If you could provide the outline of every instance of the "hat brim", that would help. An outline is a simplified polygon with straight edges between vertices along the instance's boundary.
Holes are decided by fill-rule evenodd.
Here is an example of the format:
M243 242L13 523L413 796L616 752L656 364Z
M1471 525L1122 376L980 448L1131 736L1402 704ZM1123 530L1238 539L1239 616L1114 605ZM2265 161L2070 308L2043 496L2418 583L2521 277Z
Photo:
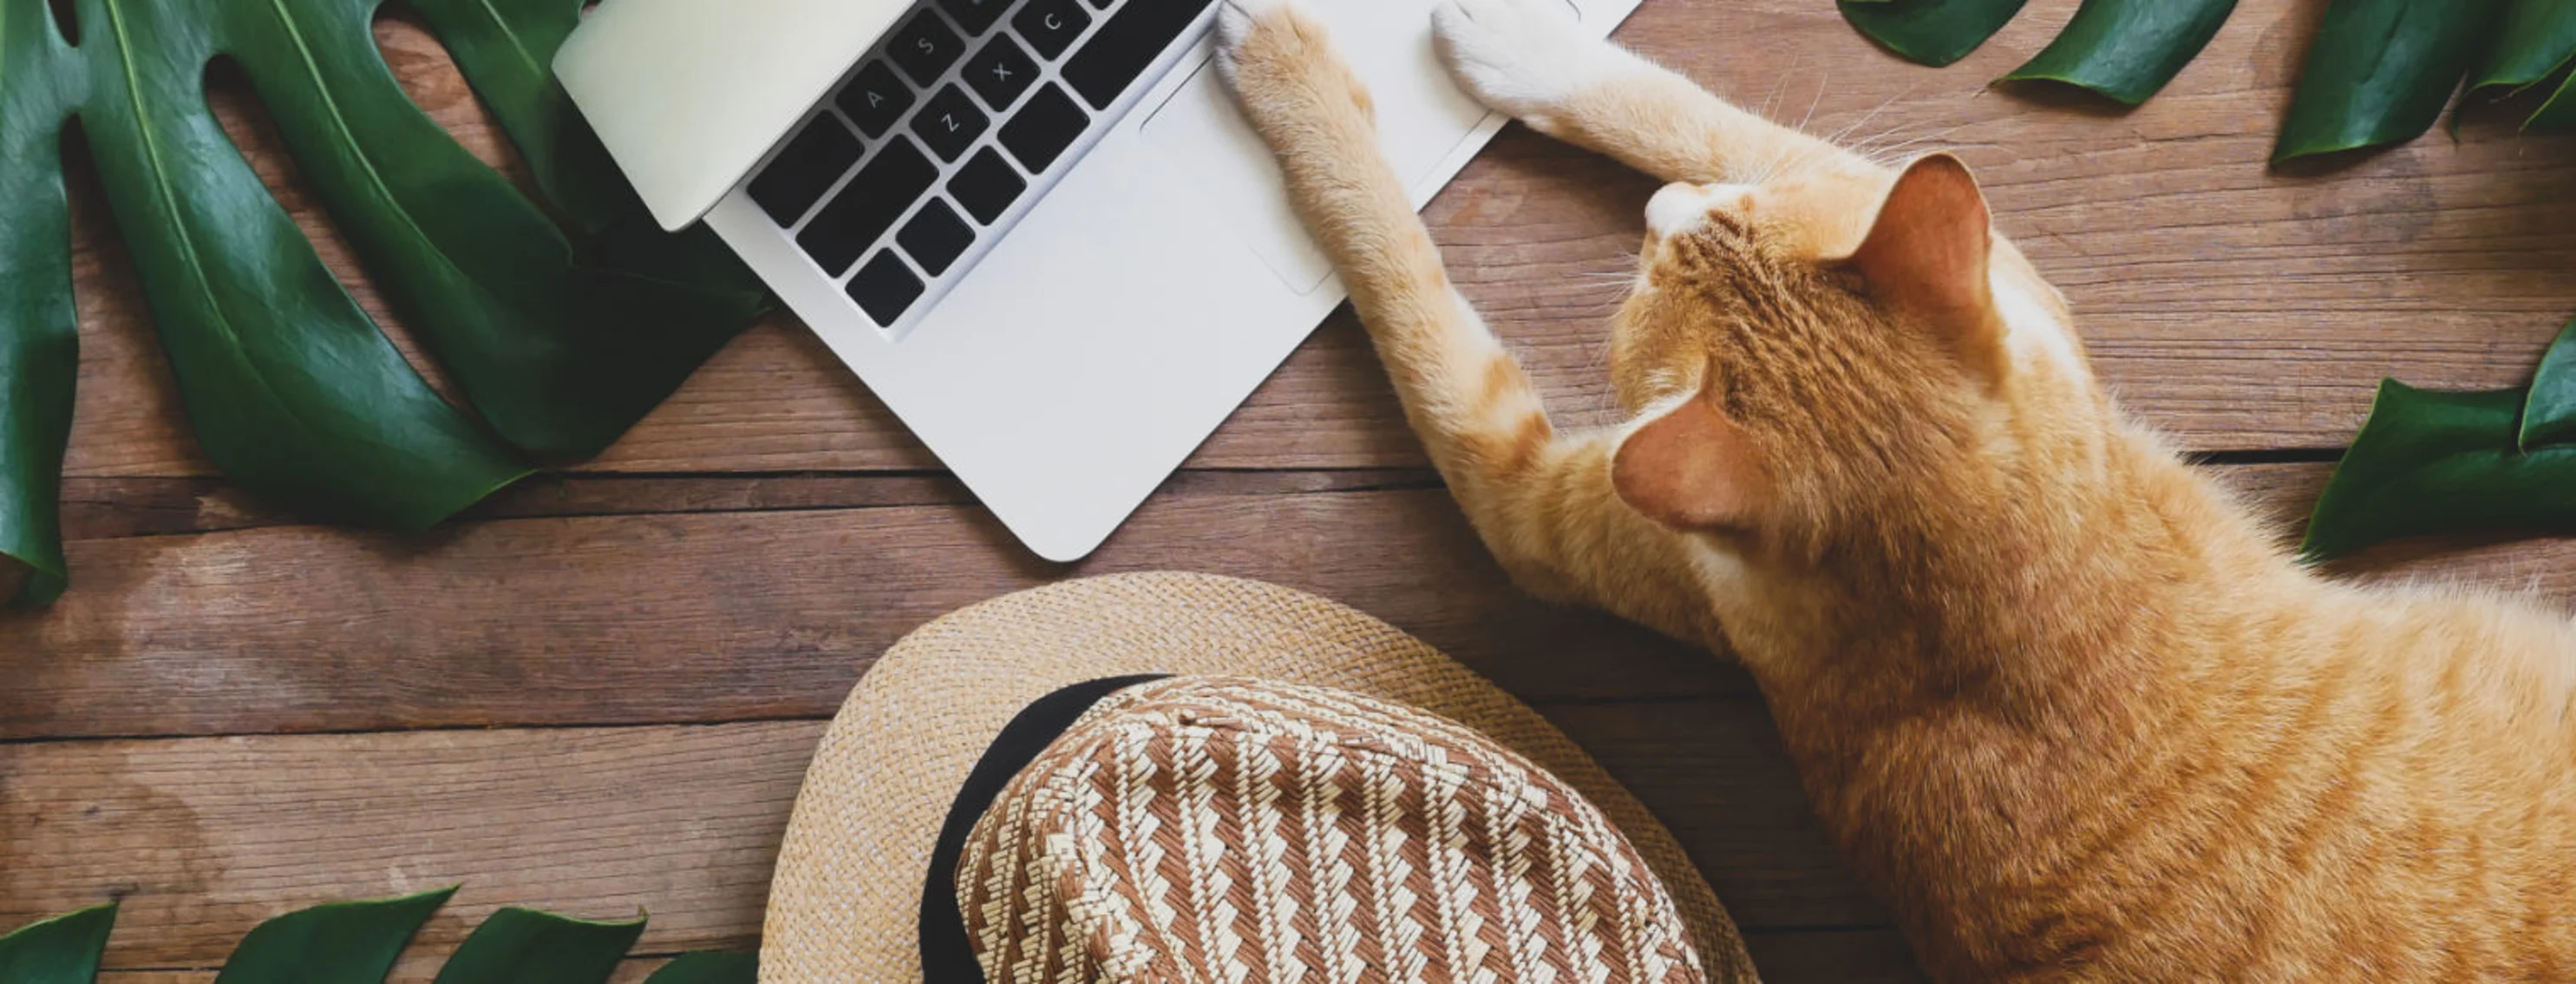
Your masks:
M1202 574L1131 574L1068 582L995 599L935 620L892 647L863 678L820 743L795 807L771 888L760 962L763 982L921 981L918 929L924 880L939 830L966 777L1004 726L1031 702L1074 683L1139 674L1247 676L1353 692L1447 717L1538 763L1591 800L1630 839L1670 892L1714 981L1756 979L1732 920L1667 829L1583 751L1532 709L1450 658L1381 621L1325 599L1262 583Z

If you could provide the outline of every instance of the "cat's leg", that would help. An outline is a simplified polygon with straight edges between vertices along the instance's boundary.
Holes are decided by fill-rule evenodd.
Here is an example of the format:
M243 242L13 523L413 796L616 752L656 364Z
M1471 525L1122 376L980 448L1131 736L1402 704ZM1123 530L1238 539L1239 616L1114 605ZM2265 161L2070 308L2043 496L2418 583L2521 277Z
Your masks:
M1611 156L1663 181L1708 184L1751 184L1788 171L1827 171L1865 178L1883 171L1864 158L1730 104L1689 79L1586 32L1561 0L1443 0L1433 11L1439 53L1461 86L1490 107L1514 116L1540 132Z
M1610 483L1610 438L1559 435L1528 376L1448 280L1437 248L1381 150L1368 95L1334 51L1320 24L1282 0L1228 0L1220 15L1220 69L1234 86L1248 118L1278 155L1297 212L1337 267L1401 398L1409 420L1478 532L1519 582L1544 596L1592 602L1676 636L1713 643L1716 633L1679 541L1620 503Z

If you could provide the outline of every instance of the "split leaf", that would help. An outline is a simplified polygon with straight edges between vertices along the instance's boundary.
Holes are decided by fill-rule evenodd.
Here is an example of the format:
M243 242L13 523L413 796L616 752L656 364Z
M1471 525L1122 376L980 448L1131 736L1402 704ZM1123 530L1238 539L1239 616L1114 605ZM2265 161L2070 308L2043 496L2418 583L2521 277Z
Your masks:
M2469 81L2470 98L2500 97L2545 84L2576 62L2576 4L2563 0L2512 0L2496 25L2493 44ZM2553 95L2525 125L2528 130L2564 130L2576 127L2576 77L2561 83Z
M2542 82L2566 66L2576 51L2576 4L2562 0L2511 0L2495 24L2493 42L2476 70L2469 76L2472 92L2500 88L2519 90Z
M450 958L437 977L434 984L605 984L645 929L645 921L609 922L584 921L514 906L497 911L475 930Z
M0 602L45 603L62 593L68 572L60 541L59 514L60 471L70 432L78 359L67 198L57 149L70 111L83 97L87 85L42 1L0 4L0 160L9 163L0 169Z
M702 228L667 236L654 227L546 67L579 18L585 0L412 0L529 164L551 212L473 156L409 100L377 50L372 24L380 0L67 0L83 43L65 45L47 0L0 0L0 218L0 597L42 603L64 588L56 498L78 364L58 142L69 121L79 121L200 445L232 481L314 518L403 530L426 529L549 462L595 456L770 304L762 286ZM376 286L462 392L472 411L452 406L431 388L351 298L210 113L203 79L217 58L239 65L305 180Z
M645 984L754 984L757 980L757 959L749 954L707 952L687 954L675 959L647 979Z
M452 887L401 898L325 905L280 916L253 928L229 957L214 984L380 984L419 929L456 891Z
M1907 59L1930 66L1948 65L1974 51L2012 19L2023 7L2027 0L1838 0L1838 8L1855 27L1882 45Z
M381 984L420 928L456 891L451 888L401 898L325 905L276 917L253 929L237 946L215 984ZM505 908L493 914L455 950L436 978L436 984L607 984L645 929L645 921L592 922L524 908ZM94 984L118 911L111 904L40 922L0 936L0 982L7 984ZM679 956L649 978L645 984L756 984L757 961L752 955L703 952Z
M2300 158L2401 142L2421 135L2433 126L2482 48L2503 5L2501 0L2333 0L2309 55L2273 157L2276 164Z
M2453 394L2419 390L2391 380L2383 383L2368 420L2319 499L2302 552L2319 560L2345 555L2376 543L2408 536L2478 531L2562 531L2576 528L2576 445L2520 450L2516 443L2517 423L2529 394L2521 390Z
M2084 0L2073 20L2047 48L2001 81L2053 81L2085 88L2132 107L2142 103L2164 87L2206 47L2236 7L2237 0Z
M2527 131L2558 133L2576 131L2576 76L2571 76L2527 122L2525 126Z
M2518 424L2517 446L2526 450L2552 445L2576 443L2576 322L2571 322L2560 334L2546 353L2530 390Z
M25 926L0 938L0 980L13 984L93 984L104 950L116 919L117 907L111 903Z

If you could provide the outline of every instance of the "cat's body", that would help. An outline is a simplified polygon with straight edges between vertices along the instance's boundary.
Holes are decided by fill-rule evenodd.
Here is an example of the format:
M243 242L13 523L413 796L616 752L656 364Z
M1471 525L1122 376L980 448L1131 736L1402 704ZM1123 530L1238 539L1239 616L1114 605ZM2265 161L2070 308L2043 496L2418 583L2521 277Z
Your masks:
M2576 970L2576 629L2559 613L2461 591L2340 586L2308 572L2222 491L2118 412L2089 373L2063 301L1990 226L1981 194L1955 161L1935 156L1898 173L1751 116L1665 71L1551 22L1550 0L1452 0L1437 15L1444 56L1471 91L1544 132L1606 152L1678 185L1655 199L1638 289L1613 328L1613 382L1634 423L1602 435L1558 434L1524 374L1448 284L1434 247L1378 153L1363 94L1310 21L1276 1L1231 0L1222 20L1228 69L1253 123L1280 153L1299 210L1342 271L1415 426L1472 522L1515 578L1544 596L1586 602L1739 656L1760 682L1819 813L1859 873L1889 900L1928 969L1944 979L2570 979Z

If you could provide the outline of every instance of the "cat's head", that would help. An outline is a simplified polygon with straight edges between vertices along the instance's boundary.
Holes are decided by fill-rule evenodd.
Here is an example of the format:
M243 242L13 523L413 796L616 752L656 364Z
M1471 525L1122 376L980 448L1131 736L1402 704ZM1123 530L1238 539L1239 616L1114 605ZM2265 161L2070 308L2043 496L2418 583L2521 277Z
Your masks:
M1752 185L1674 185L1652 201L1638 287L1621 311L1612 360L1621 391L1645 406L1618 451L1615 473L1620 497L1660 524L1796 555L1828 551L1840 540L1954 505L1958 497L2006 494L2033 455L2059 454L2054 436L2099 424L2097 395L2058 298L1991 230L1990 210L1976 181L1958 159L1940 154L1918 160L1891 181L1883 172L1819 172Z

